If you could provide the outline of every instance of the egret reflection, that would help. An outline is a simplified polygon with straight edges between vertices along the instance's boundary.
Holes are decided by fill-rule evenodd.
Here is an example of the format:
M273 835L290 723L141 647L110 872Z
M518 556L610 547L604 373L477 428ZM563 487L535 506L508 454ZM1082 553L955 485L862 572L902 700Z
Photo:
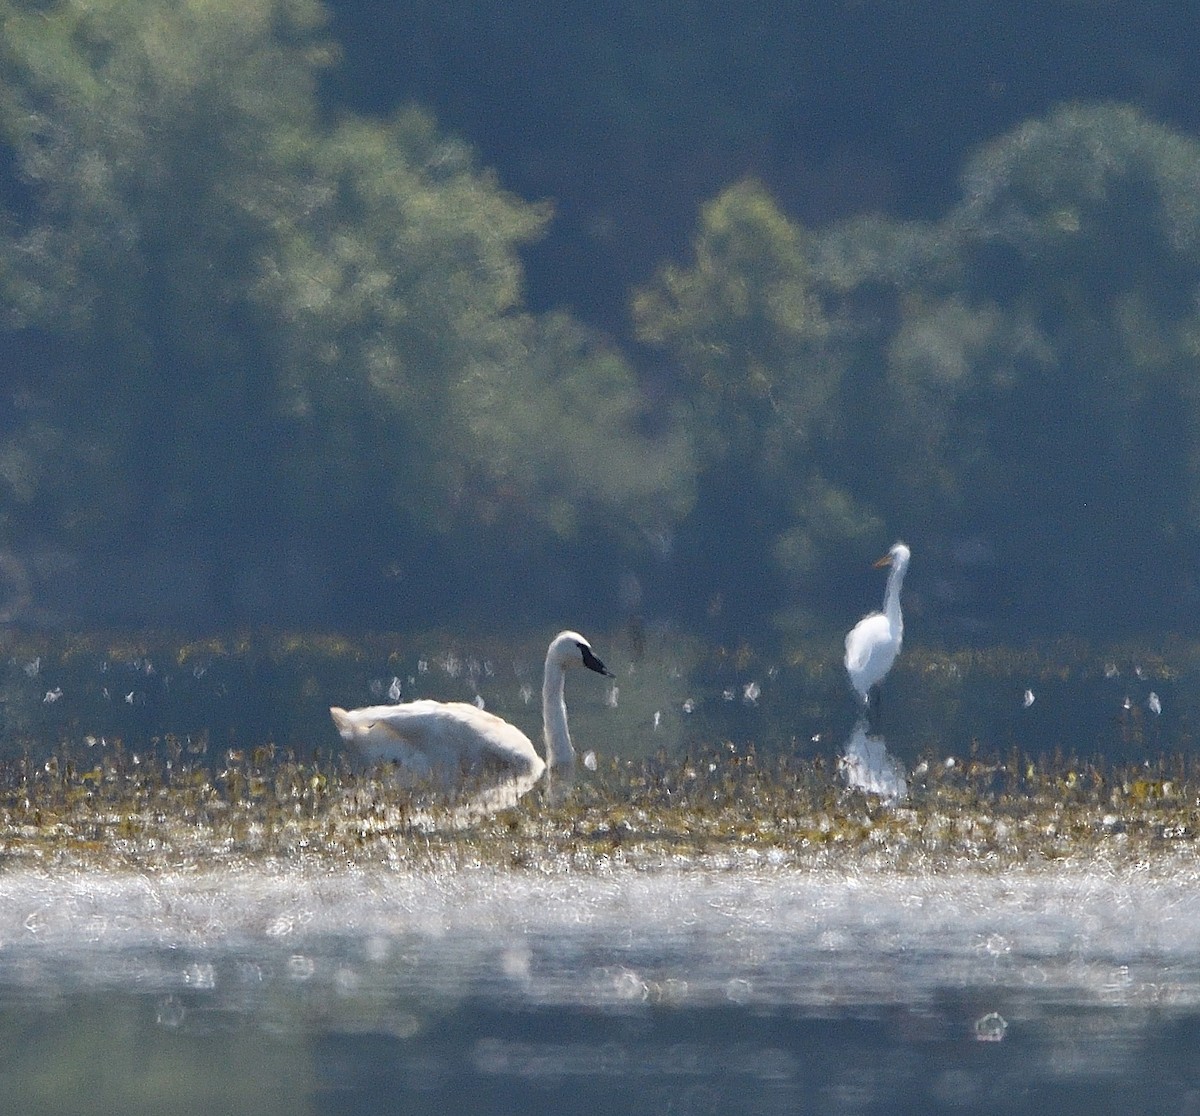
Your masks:
M846 743L843 754L839 759L839 769L850 788L877 795L890 802L902 801L907 795L907 781L902 764L887 751L884 737L869 733L869 721L864 717L859 719Z

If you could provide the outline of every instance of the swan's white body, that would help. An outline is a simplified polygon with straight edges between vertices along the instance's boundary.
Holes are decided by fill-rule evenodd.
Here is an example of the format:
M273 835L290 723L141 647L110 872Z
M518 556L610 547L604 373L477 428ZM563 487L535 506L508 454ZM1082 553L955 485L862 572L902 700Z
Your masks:
M583 636L565 630L550 643L546 657L543 684L543 715L546 756L543 760L523 731L499 717L469 703L420 700L402 704L365 707L349 711L332 706L330 712L341 738L366 760L395 762L405 782L446 790L504 787L504 795L489 794L492 807L513 802L531 788L549 767L569 780L576 759L569 733L564 695L566 669L577 665L611 676Z
M883 611L867 615L848 634L845 641L845 664L852 685L864 704L868 704L870 690L881 682L891 668L901 648L903 633L903 620L900 602L900 590L912 552L905 544L897 542L875 566L890 566Z

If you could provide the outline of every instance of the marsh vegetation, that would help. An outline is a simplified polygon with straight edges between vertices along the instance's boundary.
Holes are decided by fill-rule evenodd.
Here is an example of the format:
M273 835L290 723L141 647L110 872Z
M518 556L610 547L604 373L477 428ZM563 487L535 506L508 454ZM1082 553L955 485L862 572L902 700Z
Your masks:
M650 643L636 662L609 651L624 642L618 633L602 649L618 675L606 693L580 693L571 723L581 761L573 795L553 805L537 790L519 808L465 824L452 800L401 786L384 765L368 770L350 763L328 721L329 694L386 693L479 699L519 724L538 722L539 644L448 644L430 636L417 652L401 651L402 641L287 637L229 643L84 642L11 646L3 702L8 721L0 776L3 853L10 863L82 860L131 867L267 860L418 867L486 864L548 872L713 863L931 869L947 861L981 866L1190 856L1200 808L1200 769L1191 741L1195 714L1188 697L1195 653L1180 645L1167 657L1136 656L1129 647L1098 658L1060 646L1046 652L939 655L906 650L889 679L881 727L908 780L908 796L896 803L848 787L838 762L857 708L835 657L775 662L753 653ZM1160 696L1158 714L1147 706L1150 692Z

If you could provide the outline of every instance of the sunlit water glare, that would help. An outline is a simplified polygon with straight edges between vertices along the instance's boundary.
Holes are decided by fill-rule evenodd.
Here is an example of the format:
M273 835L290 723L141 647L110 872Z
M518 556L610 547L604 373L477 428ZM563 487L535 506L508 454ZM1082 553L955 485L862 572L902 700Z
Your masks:
M409 979L434 985L451 974L456 990L507 991L533 1000L583 1004L617 999L673 999L691 1004L722 1003L736 986L738 1002L811 1007L921 1000L942 986L1056 989L1061 997L1112 1003L1151 998L1155 1003L1188 1007L1200 1001L1200 866L1166 875L1135 869L1099 872L1041 869L995 872L970 868L928 875L690 869L547 876L487 868L413 872L262 869L136 874L17 872L0 878L0 972L8 985L47 989L126 980L130 958L160 958L139 977L142 987L170 987L186 978L188 956L221 966L247 955L311 955L311 976L351 967L367 980L381 961L404 955Z
M35 1039L48 1059L78 1057L78 1044L96 1043L137 1082L146 1043L182 1061L213 1042L263 1050L292 1064L291 1111L386 1112L398 1101L506 1112L518 1101L529 1111L873 1111L899 1097L901 1111L952 1112L987 1097L989 1111L1052 1112L1063 1088L1093 1100L1086 1111L1112 1111L1114 1080L1140 1111L1167 1086L1146 1073L1150 1051L1169 1047L1171 1112L1200 1094L1200 1073L1184 1055L1200 1025L1200 864L1170 868L988 870L980 866L923 874L703 868L549 874L484 867L405 871L281 867L116 873L20 869L0 878L0 1023L15 1039L0 1059L24 1089ZM97 1029L97 1010L131 1021L127 1048ZM201 1096L193 1111L228 1111L221 1089ZM223 1064L224 1089L242 1089L236 1062ZM108 1111L85 1105L44 1111ZM151 1103L125 1111L172 1111Z

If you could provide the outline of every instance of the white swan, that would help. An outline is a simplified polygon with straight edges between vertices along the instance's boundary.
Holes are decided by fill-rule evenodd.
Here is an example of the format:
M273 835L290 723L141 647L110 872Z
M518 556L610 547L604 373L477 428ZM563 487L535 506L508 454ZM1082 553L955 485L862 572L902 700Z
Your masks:
M900 651L903 634L903 621L900 602L901 585L911 556L910 548L898 541L886 555L875 563L875 567L890 566L883 611L867 615L847 634L845 642L845 665L852 685L864 704L868 704L870 690L884 679Z
M421 700L393 705L366 707L349 711L333 706L330 713L342 739L363 758L396 762L406 783L427 785L449 791L460 789L481 791L475 805L488 811L512 804L546 772L569 786L576 759L569 733L564 694L566 669L579 665L605 676L613 677L581 634L564 630L551 641L546 655L543 684L543 716L546 759L539 756L529 738L511 723L470 703Z

